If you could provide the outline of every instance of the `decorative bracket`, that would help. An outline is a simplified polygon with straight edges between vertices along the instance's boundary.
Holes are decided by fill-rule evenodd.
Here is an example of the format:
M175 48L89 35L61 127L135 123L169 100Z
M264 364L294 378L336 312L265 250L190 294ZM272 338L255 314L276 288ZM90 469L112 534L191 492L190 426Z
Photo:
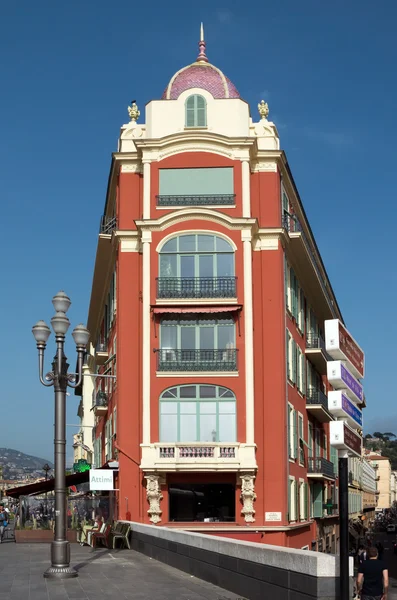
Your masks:
M161 494L160 477L157 475L146 475L145 478L147 482L146 487L146 494L149 505L148 513L150 520L153 524L158 524L161 520L162 511L160 507L160 503L164 496Z
M241 513L244 517L247 523L251 523L255 522L255 517L254 502L257 496L254 490L254 486L255 476L252 474L244 474L240 476L242 482L241 493L241 499L243 506Z

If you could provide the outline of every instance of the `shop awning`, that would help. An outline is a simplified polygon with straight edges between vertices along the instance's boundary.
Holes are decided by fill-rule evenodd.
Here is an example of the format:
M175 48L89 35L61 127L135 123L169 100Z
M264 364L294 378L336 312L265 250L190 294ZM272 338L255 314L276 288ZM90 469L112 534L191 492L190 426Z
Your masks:
M238 305L239 306L233 305L235 306L228 306L206 307L203 306L199 307L160 307L152 307L152 311L154 314L173 313L181 314L182 313L203 313L207 314L212 313L217 313L234 312L242 310L242 306Z
M54 490L55 484L55 478L41 481L31 484L6 490L6 495L9 497L18 498L22 496L36 495ZM89 470L81 473L75 473L65 476L65 486L66 488L89 482ZM101 469L107 469L111 468L107 462Z

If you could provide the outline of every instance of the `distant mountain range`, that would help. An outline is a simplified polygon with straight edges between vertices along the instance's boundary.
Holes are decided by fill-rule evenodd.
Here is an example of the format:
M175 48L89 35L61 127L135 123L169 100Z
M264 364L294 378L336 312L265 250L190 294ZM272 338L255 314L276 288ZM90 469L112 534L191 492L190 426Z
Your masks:
M0 479L25 479L28 477L35 477L33 478L43 477L45 474L43 467L46 463L53 469L53 463L45 459L23 453L17 450L6 448L0 448Z

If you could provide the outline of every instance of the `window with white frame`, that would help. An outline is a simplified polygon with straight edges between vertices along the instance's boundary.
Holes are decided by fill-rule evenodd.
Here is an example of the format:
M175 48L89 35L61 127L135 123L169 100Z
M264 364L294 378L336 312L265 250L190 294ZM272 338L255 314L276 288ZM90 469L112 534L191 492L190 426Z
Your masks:
M169 388L162 393L160 399L160 442L236 442L236 399L234 393L230 390L218 385L194 385L183 385Z
M326 434L324 432L323 441L323 456L326 460L327 458L327 449L328 439Z
M297 521L297 490L296 481L294 477L290 476L289 479L289 521Z
M296 459L297 457L298 444L297 427L297 413L292 405L288 404L288 432L289 454L289 459Z
M206 101L204 97L197 94L189 96L186 100L185 107L185 127L189 128L192 127L206 127L207 123L207 110Z
M299 445L299 464L303 466L305 463L304 442L304 426L303 415L299 413L298 414L298 423Z
M299 284L298 280L293 269L289 265L287 261L285 261L285 282L286 306L291 315L295 318L296 324L301 334L303 334L305 325L305 299L303 291Z
M300 517L300 521L305 521L308 517L308 508L307 487L307 483L305 483L303 479L299 479L299 505Z
M113 411L113 432L115 436L117 432L117 408L115 407Z
M305 355L297 344L296 350L297 348L297 387L299 391L302 395L306 395L306 360Z
M297 380L297 358L296 345L291 333L287 329L286 334L286 340L287 376L290 381L295 384Z
M308 425L308 455L309 457L313 457L313 425L309 420Z

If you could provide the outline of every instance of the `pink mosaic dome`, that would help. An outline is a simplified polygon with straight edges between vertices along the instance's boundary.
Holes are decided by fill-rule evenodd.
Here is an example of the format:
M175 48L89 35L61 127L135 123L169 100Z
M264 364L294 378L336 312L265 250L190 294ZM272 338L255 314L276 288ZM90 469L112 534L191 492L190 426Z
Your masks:
M205 51L205 43L202 35L199 44L200 51L196 61L178 71L171 79L161 98L175 100L185 91L194 88L199 88L208 91L215 99L236 98L240 98L239 93L234 85L223 73L220 69L209 63Z

